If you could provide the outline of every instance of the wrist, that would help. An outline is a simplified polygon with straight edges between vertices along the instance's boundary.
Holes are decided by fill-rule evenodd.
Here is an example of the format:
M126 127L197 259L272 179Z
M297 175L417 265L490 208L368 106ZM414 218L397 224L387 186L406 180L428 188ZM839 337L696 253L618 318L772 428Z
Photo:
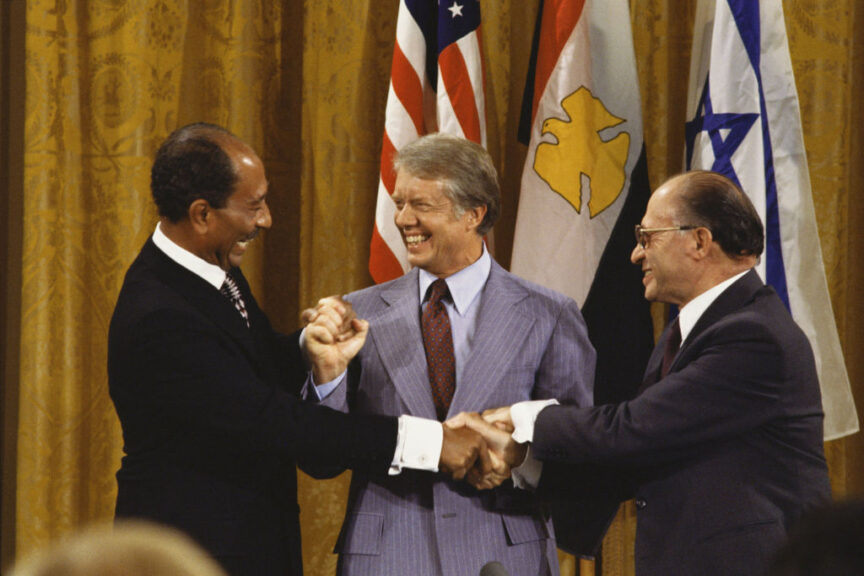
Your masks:
M317 386L329 383L339 377L342 373L346 371L347 367L344 363L315 363L312 368L313 382Z

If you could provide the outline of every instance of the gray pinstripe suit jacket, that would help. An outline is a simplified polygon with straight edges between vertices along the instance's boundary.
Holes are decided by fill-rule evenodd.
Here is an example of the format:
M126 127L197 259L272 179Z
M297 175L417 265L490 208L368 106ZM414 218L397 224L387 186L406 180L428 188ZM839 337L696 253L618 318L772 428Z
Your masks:
M440 475L405 470L400 476L353 474L347 514L336 548L339 553L341 575L458 576L478 574L483 564L496 559L514 576L558 574L557 557L550 518L533 494L507 486L481 493L466 484L451 481ZM451 416L463 411L477 411L530 399L551 398L584 406L592 404L595 356L578 305L569 298L516 277L494 262L483 291L471 356L463 370L450 409ZM365 346L349 369L348 387L342 386L325 401L328 406L368 413L436 418L428 377L420 326L418 271L414 270L397 280L353 293L348 297L360 317L369 320L372 327Z

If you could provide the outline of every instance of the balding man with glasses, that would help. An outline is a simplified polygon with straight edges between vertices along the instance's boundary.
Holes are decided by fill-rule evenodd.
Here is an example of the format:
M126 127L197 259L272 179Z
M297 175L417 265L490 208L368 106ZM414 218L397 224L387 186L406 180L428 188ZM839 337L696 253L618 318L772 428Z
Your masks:
M490 438L499 432L489 422L513 429L513 439L531 447L527 467L535 459L543 464L538 490L541 495L567 492L572 501L590 501L602 497L624 499L635 497L637 512L636 575L726 575L761 574L802 511L831 497L823 445L823 414L813 353L807 339L773 289L765 285L754 269L763 250L763 226L751 202L731 180L714 172L690 172L671 178L652 195L637 233L631 261L642 268L646 299L676 305L681 312L663 333L650 359L637 398L620 404L587 408L526 402L484 413L482 418L459 415ZM523 468L513 471L517 482Z

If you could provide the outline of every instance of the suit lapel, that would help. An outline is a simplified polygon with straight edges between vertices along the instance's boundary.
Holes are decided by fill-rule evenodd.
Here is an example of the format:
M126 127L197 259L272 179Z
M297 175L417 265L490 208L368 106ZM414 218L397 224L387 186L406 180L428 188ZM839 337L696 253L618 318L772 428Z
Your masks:
M461 377L457 384L449 415L453 415L466 410L474 411L485 404L485 399L493 393L497 384L503 381L513 359L517 358L534 322L534 318L525 312L520 304L529 294L525 288L510 279L502 268L493 260L488 280L483 290L481 307L478 313L471 355L462 371Z
M408 409L408 413L414 416L437 419L429 382L427 365L424 351L420 321L418 274L416 268L381 291L382 309L380 314L371 320L373 327L371 334L382 363L391 381Z
M687 356L687 351L704 331L731 313L739 309L752 299L759 290L765 286L755 270L751 270L723 291L705 311L695 325L682 345L671 366L670 371L675 369L677 364Z
M703 332L729 314L739 309L753 298L758 291L765 286L755 270L751 270L722 292L704 312L683 342L670 367L670 373L675 371L681 362L687 362L687 351ZM665 343L668 338L669 327L667 327L657 344L648 363L645 382L649 385L657 381L662 360Z
M663 356L666 343L669 337L671 322L664 330L657 342L648 361L642 383L637 394L641 393L646 388L656 383L659 379Z
M150 261L160 278L169 286L178 292L190 305L198 310L214 324L236 341L243 351L254 363L256 356L252 336L244 321L231 302L209 283L175 262L160 250L150 238L144 248ZM247 294L243 293L244 298L248 299Z

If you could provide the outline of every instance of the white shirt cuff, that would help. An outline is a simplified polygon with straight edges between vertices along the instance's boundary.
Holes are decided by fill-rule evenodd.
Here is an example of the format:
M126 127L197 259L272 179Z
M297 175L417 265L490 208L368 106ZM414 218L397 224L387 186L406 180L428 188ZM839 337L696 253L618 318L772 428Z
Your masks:
M539 413L546 407L559 404L557 400L553 399L547 400L525 401L514 404L510 409L511 417L514 426L513 439L518 443L532 442L533 440L535 422Z
M513 482L516 487L522 489L534 489L538 486L543 467L542 461L535 459L532 454L530 445L527 450L525 458L522 464L511 470Z
M443 445L443 431L442 424L437 421L406 415L401 415L398 420L398 432L396 450L389 471L390 475L399 475L403 468L407 468L434 472L438 472L438 465Z

